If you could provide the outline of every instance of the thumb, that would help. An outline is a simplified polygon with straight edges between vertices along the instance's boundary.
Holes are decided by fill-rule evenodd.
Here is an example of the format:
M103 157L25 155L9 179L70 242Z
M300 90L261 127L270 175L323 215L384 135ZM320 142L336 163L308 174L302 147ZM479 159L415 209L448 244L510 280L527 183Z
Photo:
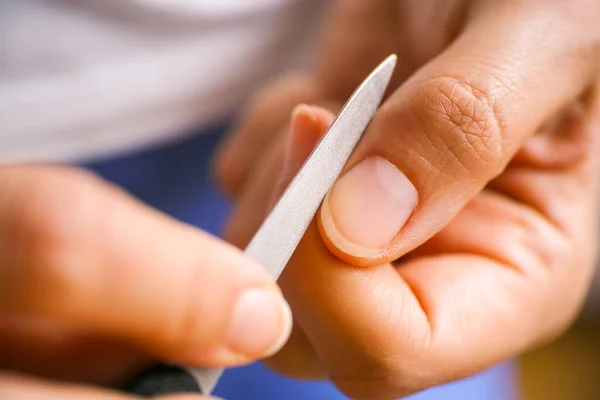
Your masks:
M535 132L544 121L584 91L593 78L595 69L585 45L574 46L573 39L557 35L548 35L548 26L552 32L569 31L582 35L580 28L557 13L534 13L530 10L494 3L498 6L493 13L480 12L476 21L469 23L459 38L442 54L415 74L384 103L348 163L341 177L327 196L319 213L319 230L329 249L340 258L355 265L373 265L393 260L420 245L444 227L488 182L501 173L526 138Z

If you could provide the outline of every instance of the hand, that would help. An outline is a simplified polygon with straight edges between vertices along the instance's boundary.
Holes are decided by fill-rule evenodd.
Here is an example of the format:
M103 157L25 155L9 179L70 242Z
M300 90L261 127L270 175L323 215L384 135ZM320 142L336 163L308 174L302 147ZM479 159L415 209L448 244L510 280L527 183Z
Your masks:
M0 253L2 257L0 268L0 399L21 400L87 399L124 400L130 397L104 389L95 389L91 385L118 386L155 360L194 366L226 366L242 364L273 353L284 343L291 328L291 315L279 289L263 268L243 256L239 250L205 233L171 219L137 202L121 191L82 171L58 167L16 166L0 168Z
M280 279L280 285L294 312L296 326L286 347L268 362L277 371L299 377L328 377L353 399L392 399L470 375L556 338L571 324L584 300L594 265L600 117L599 85L600 31L595 20L600 11L600 3L593 1L374 1L336 1L323 43L320 61L313 75L285 80L266 89L249 108L246 119L227 142L217 164L218 177L237 203L226 234L237 246L245 246L267 212L281 180L287 181L332 118L323 108L300 106L287 127L291 110L300 102L336 111L370 70L391 53L397 53L400 63L389 94Z

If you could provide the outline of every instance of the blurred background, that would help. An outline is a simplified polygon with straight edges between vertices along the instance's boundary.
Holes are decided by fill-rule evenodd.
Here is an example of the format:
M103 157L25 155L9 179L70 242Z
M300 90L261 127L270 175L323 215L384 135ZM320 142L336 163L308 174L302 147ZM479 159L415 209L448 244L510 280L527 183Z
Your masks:
M600 275L598 267L595 279L585 307L581 316L574 326L560 339L556 342L527 354L523 355L519 361L519 375L523 389L523 400L595 400L600 398L600 377L598 373L600 369Z

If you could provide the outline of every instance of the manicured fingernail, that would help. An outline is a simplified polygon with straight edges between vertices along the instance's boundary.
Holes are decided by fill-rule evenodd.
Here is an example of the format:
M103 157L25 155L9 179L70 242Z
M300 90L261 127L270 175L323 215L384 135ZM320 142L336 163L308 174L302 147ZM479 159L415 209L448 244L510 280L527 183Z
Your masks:
M331 113L320 107L302 104L295 107L292 112L290 126L285 145L283 167L269 203L269 211L279 198L286 187L310 155L321 138L333 121L334 117Z
M294 108L291 118L290 130L288 135L285 152L286 167L298 169L310 154L321 138L333 121L334 115L325 109L320 107L301 104Z
M306 151L310 152L318 140L319 135L318 126L318 117L313 107L302 104L295 107L292 113L290 126L290 130L288 134L285 151L285 164L289 167L294 167L307 156Z
M232 350L250 357L264 357L274 354L285 344L291 332L292 326L292 313L287 303L280 294L272 290L260 289L248 289L242 293L238 299L233 311L232 320L229 330L228 344Z
M317 120L316 108L307 104L298 104L292 111L292 120L293 120L298 116L303 115L307 117L313 121L314 122L318 121Z
M295 107L291 115L289 131L286 136L284 150L283 166L270 200L269 205L269 212L281 195L287 185L302 165L316 144L319 136L318 127L318 117L313 107L303 104Z
M381 157L371 157L357 164L338 181L327 196L321 209L321 225L330 242L345 254L361 258L376 256L388 245L406 223L418 202L417 190L407 177L394 165Z

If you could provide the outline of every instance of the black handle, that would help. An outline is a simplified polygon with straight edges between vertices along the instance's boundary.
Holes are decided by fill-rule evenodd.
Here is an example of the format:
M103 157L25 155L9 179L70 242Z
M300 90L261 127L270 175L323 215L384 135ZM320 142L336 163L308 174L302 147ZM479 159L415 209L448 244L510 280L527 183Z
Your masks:
M162 364L150 368L140 374L128 384L124 388L127 393L148 398L167 394L202 393L201 389L194 378L185 370L176 366Z

